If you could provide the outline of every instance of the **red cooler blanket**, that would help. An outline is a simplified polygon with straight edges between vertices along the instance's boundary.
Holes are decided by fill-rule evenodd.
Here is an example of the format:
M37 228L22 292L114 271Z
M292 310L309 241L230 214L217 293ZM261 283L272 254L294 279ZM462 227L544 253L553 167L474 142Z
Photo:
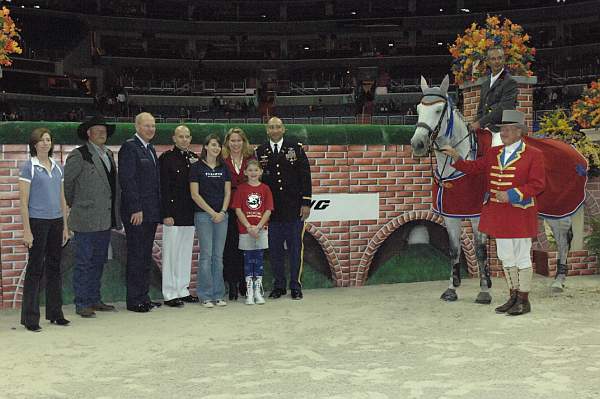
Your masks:
M543 152L546 172L546 187L544 192L538 196L538 208L540 216L548 218L558 218L568 216L574 213L584 203L588 164L586 159L572 146L557 140L526 137L524 139L527 144L537 148ZM443 216L462 218L480 216L485 190L487 175L466 175L457 171L452 177L433 184L433 211ZM479 157L491 147L491 132L481 129L477 134L478 147L477 152Z
M546 188L538 197L538 211L540 216L548 218L559 218L571 215L585 202L585 189L587 181L587 175L588 163L585 157L572 146L561 141L550 139L543 139L524 137L526 143L541 150L544 155L544 161L546 172Z

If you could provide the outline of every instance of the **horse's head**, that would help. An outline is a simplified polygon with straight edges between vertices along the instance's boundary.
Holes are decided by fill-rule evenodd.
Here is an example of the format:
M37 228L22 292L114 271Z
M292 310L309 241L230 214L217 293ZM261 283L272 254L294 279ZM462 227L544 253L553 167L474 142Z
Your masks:
M429 150L433 143L437 139L440 146L447 143L442 142L446 138L438 136L441 128L445 128L448 103L448 97L447 93L449 85L449 78L447 74L439 87L430 87L424 77L421 77L421 88L423 95L420 102L417 107L418 120L415 131L411 140L412 151L415 156L424 156L428 154Z

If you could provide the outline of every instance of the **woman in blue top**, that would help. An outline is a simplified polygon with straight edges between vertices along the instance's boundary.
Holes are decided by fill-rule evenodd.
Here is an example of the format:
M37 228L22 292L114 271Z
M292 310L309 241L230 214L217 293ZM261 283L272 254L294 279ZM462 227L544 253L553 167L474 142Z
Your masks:
M200 246L199 264L197 278L197 293L204 307L211 308L215 306L227 306L223 299L225 292L223 273L223 252L227 234L228 220L227 212L230 200L231 190L231 180L229 171L221 155L222 144L220 139L217 135L211 134L206 137L200 156L200 161L193 164L190 171L190 189L192 198L195 204L195 226Z
M53 146L50 130L45 128L38 128L32 131L29 143L30 159L20 168L19 189L20 207L24 232L23 242L29 251L22 297L21 322L27 330L35 332L42 331L39 322L40 317L39 300L40 282L43 275L46 274L46 319L53 323L64 326L68 325L69 321L65 319L62 310L62 286L60 270L61 248L68 241L69 235L66 219L67 210L63 186L63 170L52 158Z

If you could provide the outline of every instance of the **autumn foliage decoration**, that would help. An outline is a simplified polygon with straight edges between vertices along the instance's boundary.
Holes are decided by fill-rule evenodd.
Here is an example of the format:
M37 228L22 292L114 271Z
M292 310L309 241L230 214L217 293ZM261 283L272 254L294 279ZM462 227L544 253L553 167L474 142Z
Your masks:
M600 127L600 80L594 81L583 91L581 98L576 101L572 104L572 118L583 128L593 128Z
M600 146L589 139L586 134L575 128L576 124L572 116L568 117L566 113L561 109L557 109L545 114L540 121L540 127L536 135L546 137L563 141L574 146L581 154L587 158L591 169L597 171L600 166Z
M22 50L19 46L18 41L20 36L13 20L10 16L10 10L3 6L0 12L0 66L9 66L13 64L9 56L11 54L21 54Z
M532 76L531 66L535 55L535 48L529 46L529 35L524 32L522 27L505 18L501 21L501 17L488 15L484 26L480 27L477 23L472 23L470 27L466 29L464 35L458 35L454 43L448 48L453 58L452 69L456 84L461 84L467 81L475 81L480 77L486 75L488 67L485 60L488 48L503 46L506 58L506 66L512 75L523 76Z

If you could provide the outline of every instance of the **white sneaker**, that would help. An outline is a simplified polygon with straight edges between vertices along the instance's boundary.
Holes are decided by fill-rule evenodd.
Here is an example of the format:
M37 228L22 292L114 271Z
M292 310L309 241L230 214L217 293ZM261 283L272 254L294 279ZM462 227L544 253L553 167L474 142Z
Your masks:
M222 300L217 300L215 303L216 306L221 307L227 306L227 305L226 301Z
M253 283L252 277L246 277L246 291L247 293L245 303L247 305L253 305L255 304L254 300L254 296Z
M256 277L256 279L254 283L254 302L259 305L265 304L264 293L263 287L262 284L262 277Z
M202 304L203 307L208 308L213 308L214 306L214 304L210 301L203 301Z

